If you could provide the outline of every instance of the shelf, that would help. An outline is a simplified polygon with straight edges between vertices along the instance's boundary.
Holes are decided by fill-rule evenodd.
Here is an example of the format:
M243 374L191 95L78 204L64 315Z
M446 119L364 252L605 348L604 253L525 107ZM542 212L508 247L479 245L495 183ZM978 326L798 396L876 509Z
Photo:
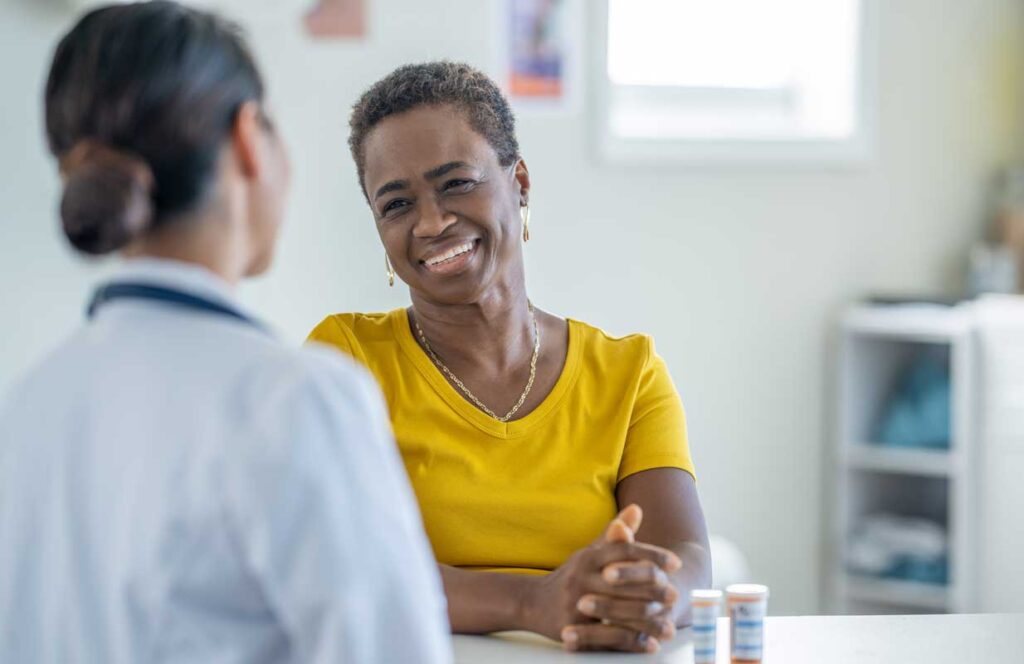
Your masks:
M869 306L855 307L847 311L843 318L843 329L847 332L911 341L931 343L950 342L954 339L963 335L970 329L970 318L962 307L947 307L935 305L909 305Z
M864 577L847 574L845 586L847 598L858 601L944 611L950 609L950 595L948 587L916 582Z
M959 458L955 453L944 450L917 449L885 447L879 445L862 443L849 446L846 451L845 462L848 467L860 470L937 477L951 477L958 474L960 467Z
M977 490L974 467L979 399L977 363L978 358L976 302L948 307L928 304L858 305L843 312L838 343L834 446L835 500L830 534L829 565L835 580L833 605L841 612L958 612L971 608L975 590L965 583L975 573L978 548L974 535L976 515L972 499ZM872 517L884 515L926 520L943 528L949 586L858 575L847 566L858 530ZM881 444L892 405L900 396L909 375L920 362L930 362L949 376L949 448L904 447Z

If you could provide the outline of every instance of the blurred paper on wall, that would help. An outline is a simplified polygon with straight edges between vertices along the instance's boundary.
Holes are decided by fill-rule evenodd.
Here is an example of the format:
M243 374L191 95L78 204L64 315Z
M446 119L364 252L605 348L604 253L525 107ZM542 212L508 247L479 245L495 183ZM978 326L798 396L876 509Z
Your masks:
M304 22L308 33L317 38L361 38L366 36L366 0L318 0L317 4L305 15Z
M582 7L578 0L505 0L502 9L502 55L503 85L512 102L519 108L567 111L576 109L579 84L579 37L582 20Z

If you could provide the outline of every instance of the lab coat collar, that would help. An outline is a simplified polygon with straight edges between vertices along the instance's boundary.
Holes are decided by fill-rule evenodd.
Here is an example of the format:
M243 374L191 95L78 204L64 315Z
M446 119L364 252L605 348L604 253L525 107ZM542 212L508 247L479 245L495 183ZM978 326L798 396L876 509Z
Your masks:
M218 302L236 309L248 315L246 308L238 301L234 287L220 276L197 264L165 259L146 258L130 258L109 278L104 280L100 285L125 282L140 283L175 289Z

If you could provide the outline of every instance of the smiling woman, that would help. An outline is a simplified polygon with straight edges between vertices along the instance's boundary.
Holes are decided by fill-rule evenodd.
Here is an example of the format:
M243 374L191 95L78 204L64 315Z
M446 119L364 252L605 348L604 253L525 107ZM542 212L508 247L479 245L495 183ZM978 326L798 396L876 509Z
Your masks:
M688 590L711 583L706 530L695 487L682 406L666 368L648 336L611 337L591 326L534 308L527 295L522 249L528 234L529 172L520 154L510 106L490 79L466 65L443 62L402 67L369 88L352 114L350 146L390 267L409 286L412 306L382 314L338 314L327 317L309 337L338 348L365 364L380 382L389 405L392 424L441 570L453 629L459 633L525 629L563 640L567 648L653 651L689 619Z

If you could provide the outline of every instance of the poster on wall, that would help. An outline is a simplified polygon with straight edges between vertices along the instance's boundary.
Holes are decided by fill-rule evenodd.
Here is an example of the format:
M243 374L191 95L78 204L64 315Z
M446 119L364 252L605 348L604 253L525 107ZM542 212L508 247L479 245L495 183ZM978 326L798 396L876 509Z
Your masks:
M320 39L343 38L361 38L366 36L366 0L317 0L304 17L304 24L309 35Z
M501 40L504 77L503 86L516 109L561 112L577 111L580 91L580 35L582 31L582 2L578 0L502 0L502 29L505 38Z

